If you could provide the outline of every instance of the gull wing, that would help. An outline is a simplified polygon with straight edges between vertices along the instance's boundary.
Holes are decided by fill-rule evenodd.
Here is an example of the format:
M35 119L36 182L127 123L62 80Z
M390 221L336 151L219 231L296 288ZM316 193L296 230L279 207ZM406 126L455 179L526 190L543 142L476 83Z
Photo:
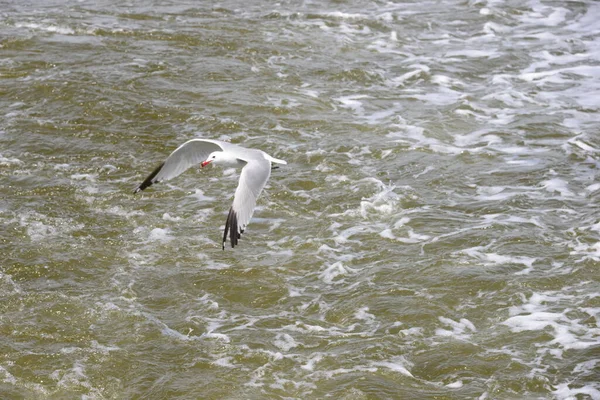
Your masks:
M253 214L257 199L258 198L270 176L271 170L271 162L261 155L260 157L243 160L247 162L241 172L238 186L236 190L233 203L231 207L226 221L222 245L224 250L228 232L230 233L230 238L232 249L237 244L239 239L244 231Z
M194 165L204 161L213 151L224 151L224 147L228 147L229 143L221 142L216 140L200 139L192 139L182 144L167 157L165 161L156 168L133 192L136 193L145 189L155 183L171 179L176 177Z

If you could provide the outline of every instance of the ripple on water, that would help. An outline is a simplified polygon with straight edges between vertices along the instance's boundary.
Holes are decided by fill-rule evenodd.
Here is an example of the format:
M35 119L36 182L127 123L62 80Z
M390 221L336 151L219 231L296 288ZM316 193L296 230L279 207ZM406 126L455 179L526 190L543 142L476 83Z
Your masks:
M0 127L0 185L4 188L0 211L0 245L5 253L0 268L4 345L0 365L1 391L9 397L53 398L174 397L238 398L499 397L600 398L594 352L600 343L597 273L600 250L597 212L598 174L599 5L591 1L560 3L525 1L382 3L266 3L256 0L241 5L232 0L216 7L182 3L147 7L119 4L9 6L3 15L0 72L5 90ZM185 140L202 135L260 147L290 162L274 172L239 248L221 251L222 228L237 180L235 169L192 172L134 197L130 193L149 168Z

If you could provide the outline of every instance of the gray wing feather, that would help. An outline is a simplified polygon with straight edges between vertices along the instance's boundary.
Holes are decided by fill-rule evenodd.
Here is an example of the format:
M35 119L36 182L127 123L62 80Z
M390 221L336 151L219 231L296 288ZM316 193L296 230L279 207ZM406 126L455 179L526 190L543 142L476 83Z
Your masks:
M134 193L141 191L155 183L174 178L193 166L207 159L210 154L215 151L227 151L234 155L241 161L246 163L241 172L238 186L236 190L233 203L226 221L223 239L223 249L227 238L227 234L230 233L231 245L234 247L252 217L258 198L265 186L270 176L272 162L285 164L285 161L272 158L262 151L243 148L234 144L211 139L192 139L177 148L135 189Z
M226 146L231 144L214 140L202 139L193 139L181 145L169 155L165 161L161 164L135 189L134 194L145 189L155 183L171 179L176 177L191 167L205 160L213 151L223 151Z
M234 247L252 217L256 204L258 198L266 184L270 176L271 170L271 165L270 161L263 157L250 159L242 170L240 177L238 186L235 193L234 200L227 219L223 239L223 249L226 241L229 230L232 247Z

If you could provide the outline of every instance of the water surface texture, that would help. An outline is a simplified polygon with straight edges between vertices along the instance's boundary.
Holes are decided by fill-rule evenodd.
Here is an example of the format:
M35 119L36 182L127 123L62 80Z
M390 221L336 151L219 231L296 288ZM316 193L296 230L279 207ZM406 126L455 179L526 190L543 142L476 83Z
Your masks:
M0 1L0 399L428 399L600 399L600 222L598 202L600 195L600 3L593 1L492 0L380 1L88 1ZM133 196L132 190L178 145L194 137L219 139L261 149L289 163L274 171L249 227L236 248L221 250L220 238L238 177L236 170L195 167L180 177Z

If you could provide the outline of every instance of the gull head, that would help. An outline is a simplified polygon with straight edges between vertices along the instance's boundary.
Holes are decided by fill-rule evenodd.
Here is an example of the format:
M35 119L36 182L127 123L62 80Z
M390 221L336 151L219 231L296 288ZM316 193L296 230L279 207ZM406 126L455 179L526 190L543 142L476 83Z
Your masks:
M228 153L221 151L215 151L210 154L206 160L201 163L201 167L204 167L211 163L216 164L236 166L239 164L239 160L234 156Z
M224 153L221 151L215 151L210 154L206 160L201 163L201 167L203 168L209 164L214 162L215 163L219 163L221 156Z

